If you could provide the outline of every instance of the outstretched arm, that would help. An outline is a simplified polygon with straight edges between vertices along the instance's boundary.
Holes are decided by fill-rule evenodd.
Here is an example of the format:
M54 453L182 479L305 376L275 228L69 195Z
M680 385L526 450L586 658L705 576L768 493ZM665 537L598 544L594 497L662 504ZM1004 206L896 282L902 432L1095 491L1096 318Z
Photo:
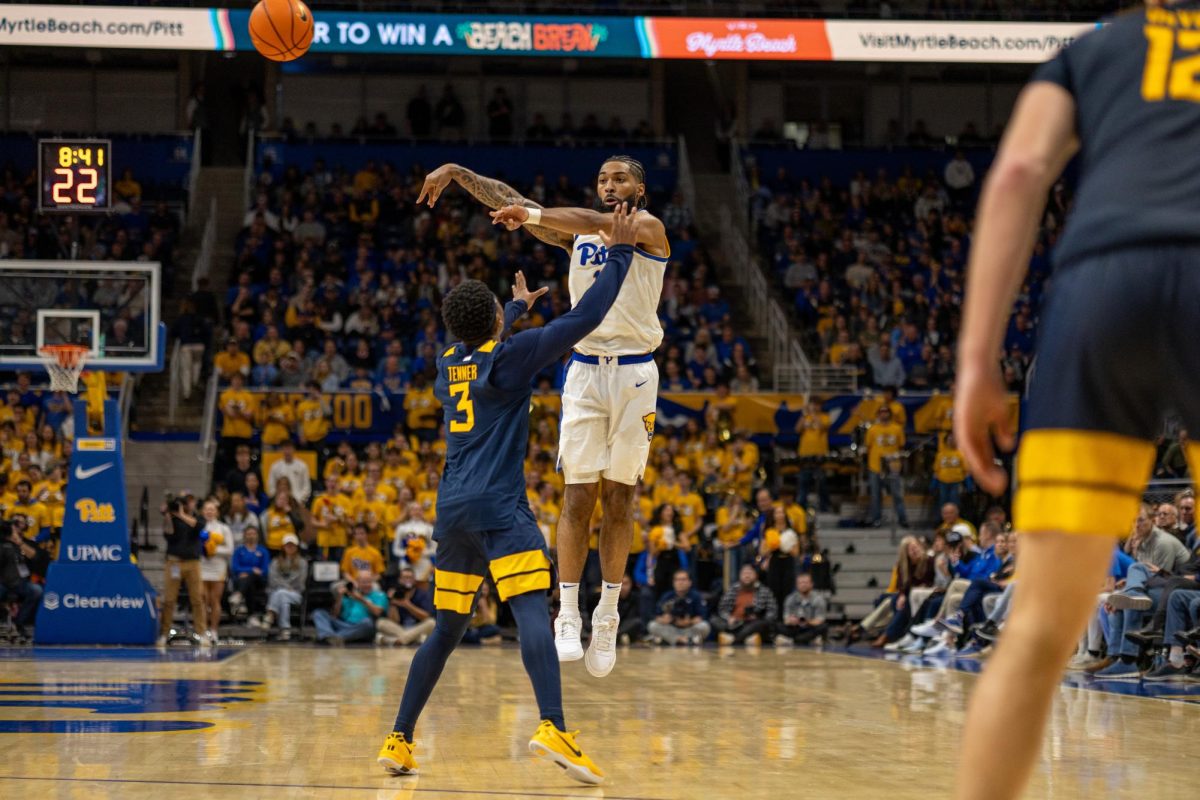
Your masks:
M565 234L576 235L598 234L611 235L614 215L581 208L547 208L540 210L540 219L535 220L538 226ZM636 243L652 255L667 257L670 252L664 224L650 213L636 213ZM504 225L509 231L528 224L530 217L528 203L513 203L504 206L491 213L495 224Z
M600 325L616 300L632 262L635 227L632 214L621 208L614 212L613 232L607 261L599 276L572 310L544 327L521 332L510 338L498 351L492 380L497 387L506 391L527 389L530 381L538 372L559 359L563 354Z
M417 201L418 205L425 201L432 208L451 181L456 182L481 203L494 210L507 205L516 205L540 208L539 204L526 198L509 185L499 180L480 175L462 166L451 163L439 167L427 176ZM569 250L573 247L573 236L542 226L525 226L528 232L543 242Z

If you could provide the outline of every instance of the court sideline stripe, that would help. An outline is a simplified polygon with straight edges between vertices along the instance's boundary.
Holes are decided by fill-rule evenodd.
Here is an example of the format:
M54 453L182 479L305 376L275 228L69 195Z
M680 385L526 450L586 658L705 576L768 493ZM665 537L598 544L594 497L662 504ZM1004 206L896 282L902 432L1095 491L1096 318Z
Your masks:
M376 792L389 789L407 789L415 793L471 795L514 797L534 797L563 798L564 792L549 793L539 792L427 788L405 786L403 782L385 786L357 786L313 784L195 781L158 779L133 779L9 776L0 775L0 781L23 781L119 784L191 786L244 788L286 788L346 791L351 790ZM605 800L662 800L666 799L641 796L605 795ZM570 787L569 792L598 787Z

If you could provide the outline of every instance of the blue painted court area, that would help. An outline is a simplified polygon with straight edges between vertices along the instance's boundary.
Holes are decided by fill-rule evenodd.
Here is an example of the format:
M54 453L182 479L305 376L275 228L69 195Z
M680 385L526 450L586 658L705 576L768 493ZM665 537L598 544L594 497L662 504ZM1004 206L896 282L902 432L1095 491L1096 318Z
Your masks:
M1068 672L1063 682L1066 686L1111 694L1196 704L1200 702L1200 682L1147 682L1140 680L1099 680L1086 673L1078 672ZM876 649L853 645L849 647L825 645L820 651L827 653L843 655L863 659L890 662L911 669L948 670L976 674L982 671L987 660L941 656L927 657L889 653Z
M60 661L83 662L108 661L133 661L171 663L208 663L222 661L244 652L242 648L216 648L207 650L185 647L160 649L153 647L71 647L40 646L36 647L0 647L0 661Z

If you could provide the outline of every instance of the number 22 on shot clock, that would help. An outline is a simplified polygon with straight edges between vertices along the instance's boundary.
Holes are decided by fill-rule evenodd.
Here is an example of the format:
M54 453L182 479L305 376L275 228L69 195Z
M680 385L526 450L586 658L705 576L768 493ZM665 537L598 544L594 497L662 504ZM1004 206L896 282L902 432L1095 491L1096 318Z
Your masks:
M39 208L44 211L68 210L73 211L95 210L106 211L111 208L111 142L107 140L81 140L47 139L39 141Z

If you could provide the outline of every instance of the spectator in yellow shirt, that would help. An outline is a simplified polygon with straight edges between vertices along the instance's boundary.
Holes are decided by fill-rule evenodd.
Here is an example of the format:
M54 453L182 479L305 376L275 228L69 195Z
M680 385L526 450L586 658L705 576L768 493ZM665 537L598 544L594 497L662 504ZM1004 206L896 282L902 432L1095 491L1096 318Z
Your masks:
M240 349L237 339L232 336L226 341L224 350L216 354L214 361L214 370L219 375L219 380L222 384L229 383L235 374L241 374L244 378L249 376L251 364L249 355Z
M258 403L255 395L244 389L244 380L239 373L234 373L230 387L219 397L219 406L223 416L221 433L222 443L231 451L239 444L247 444L253 433L253 422Z
M725 468L726 478L734 489L744 498L749 497L755 473L759 465L759 453L757 445L750 441L746 433L742 432L737 434L732 444L726 451Z
M280 359L291 351L291 345L285 340L280 337L277 326L268 324L264 337L254 344L253 351L253 359L254 365L251 371L252 380L256 386L264 386L272 384L279 373L278 366Z
M321 550L323 559L339 561L347 543L347 526L351 520L347 518L344 507L340 506L338 500L339 496L336 478L332 478L326 482L326 491L314 499L312 509L313 524L316 530L316 544Z
M295 428L296 416L292 405L283 394L276 392L271 392L266 395L265 407L261 407L262 431L261 437L263 445L270 447L276 446L291 439L291 431Z
M348 580L354 580L359 570L370 569L376 575L382 574L384 570L384 560L382 554L378 549L371 546L368 541L368 532L366 526L360 523L353 526L353 544L345 550L341 562L341 569L344 577Z
M419 373L413 377L412 384L405 396L404 405L408 429L423 442L431 441L436 437L440 415L437 401L434 395L433 387L429 385L423 373Z
M303 510L292 497L290 489L282 479L278 484L274 500L261 516L266 547L274 557L281 552L283 537L290 534L299 537L305 527Z
M745 535L752 521L746 507L744 499L735 493L726 494L724 503L716 512L717 535L718 539L725 549L735 548Z
M114 189L118 199L128 202L142 197L142 188L140 184L134 177L131 169L125 169L120 180L114 184Z
M18 515L24 517L27 523L26 538L36 540L42 528L48 528L50 524L50 516L45 506L32 497L32 485L27 479L20 479L16 485L16 500L4 511L4 519L9 520Z
M798 478L798 493L801 504L807 507L810 490L815 482L818 497L818 507L820 511L829 511L831 504L827 483L825 464L829 454L829 440L830 416L823 412L819 403L815 401L810 401L797 425L797 431L800 435L798 454L801 460L801 466Z
M893 419L891 408L885 404L879 408L877 422L868 429L865 443L867 451L870 499L869 522L874 528L882 525L882 491L886 489L891 498L900 527L907 528L908 524L904 502L899 457L906 441L903 427Z
M688 542L696 542L704 521L707 510L702 499L693 489L691 475L687 473L680 473L679 478L679 494L674 504L677 528L687 537Z
M307 447L321 450L330 430L330 409L328 403L322 394L320 384L311 380L306 386L307 394L297 405L296 410L299 426L299 439L301 444Z
M960 507L961 492L967 477L964 455L957 447L953 434L947 434L935 456L934 473L936 495L939 505L953 503L956 507Z

